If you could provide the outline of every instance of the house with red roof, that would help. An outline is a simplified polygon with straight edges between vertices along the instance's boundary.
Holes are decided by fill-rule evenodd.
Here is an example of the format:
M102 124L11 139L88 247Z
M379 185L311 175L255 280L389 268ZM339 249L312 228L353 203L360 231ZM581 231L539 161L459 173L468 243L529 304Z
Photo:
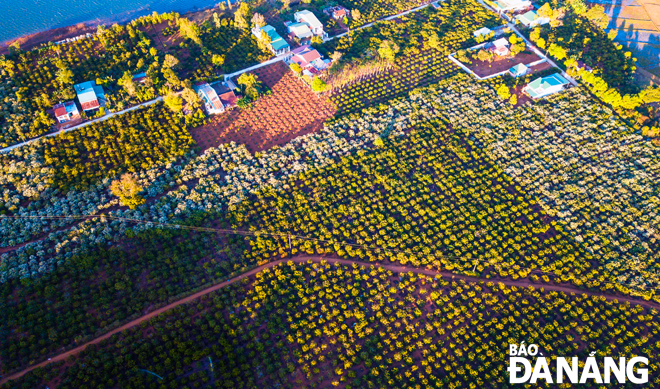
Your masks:
M66 123L81 118L80 114L76 105L72 100L67 102L58 104L53 107L54 115L57 119L60 124Z
M343 20L344 17L349 17L350 13L348 9L344 8L343 6L337 5L338 6L328 7L322 11L336 20Z
M286 59L289 64L294 63L298 64L303 69L303 73L309 75L317 74L328 68L331 62L330 60L323 59L322 55L316 50L307 45L305 45L290 51L290 57Z
M197 92L201 99L205 109L208 114L216 114L224 112L225 110L224 106L221 101L217 93L208 83L203 82L195 85L193 89Z

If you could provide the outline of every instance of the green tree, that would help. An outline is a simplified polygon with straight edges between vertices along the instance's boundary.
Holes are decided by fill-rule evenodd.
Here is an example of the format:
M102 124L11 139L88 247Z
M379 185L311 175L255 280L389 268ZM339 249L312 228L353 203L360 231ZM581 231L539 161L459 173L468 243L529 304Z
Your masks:
M252 22L253 27L260 28L266 25L265 19L262 15L258 13L254 13L251 20Z
M185 100L187 104L191 106L192 110L194 110L200 107L201 103L201 101L200 96L191 88L187 87L183 89L181 93L181 97Z
M173 112L181 112L183 108L183 99L172 91L170 91L164 96L163 100L165 105Z
M584 16L591 21L591 22L602 30L606 29L609 23L609 17L605 13L604 8L600 5L597 5L590 7Z
M122 86L123 88L129 96L135 96L137 89L135 83L134 83L132 74L128 71L126 71L123 75L118 81L118 85Z
M509 100L509 102L510 104L515 106L516 105L518 101L517 99L517 95L513 94L512 94Z
M380 57L390 62L394 62L396 54L401 50L397 44L390 40L382 41L378 49L378 53Z
M170 54L166 54L164 58L163 65L165 67L170 68L174 67L179 64L179 60L177 58Z
M185 18L179 18L178 22L179 30L180 34L185 37L191 40L200 46L203 44L200 37L200 32L199 27L196 23Z
M212 63L216 66L221 66L223 65L225 61L225 57L223 55L215 54L212 57Z
M498 87L497 92L498 96L504 100L508 100L510 98L511 94L508 86L504 84L502 84Z
M321 79L319 77L315 77L312 82L311 86L313 91L319 93L325 91L327 86L325 82Z
M248 27L247 19L250 11L250 8L248 4L244 2L241 2L239 7L236 11L234 15L234 23L237 28L243 29L247 29Z
M243 91L246 96L255 101L258 97L258 86L261 85L257 75L250 73L243 73L238 77L237 82L243 87Z
M298 75L300 75L301 74L303 69L300 66L300 65L294 62L290 64L290 69L295 73Z
M134 209L138 206L145 203L145 200L138 194L142 189L133 175L129 174L123 174L120 179L112 181L110 188L111 192L117 197L118 197L122 205L127 206L131 209Z
M488 62L492 61L493 55L493 53L487 50L481 49L477 52L477 59L483 62Z

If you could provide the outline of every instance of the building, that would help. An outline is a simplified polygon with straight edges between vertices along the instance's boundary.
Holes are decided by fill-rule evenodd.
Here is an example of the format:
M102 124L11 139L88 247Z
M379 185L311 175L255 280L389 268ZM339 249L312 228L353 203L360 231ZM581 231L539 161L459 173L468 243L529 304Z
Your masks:
M491 43L489 47L490 50L494 53L499 56L505 56L509 54L510 52L508 46L509 48L509 43L507 39L505 38L500 38Z
M534 27L546 24L550 22L549 18L538 17L537 13L532 10L517 16L516 15L516 19L522 24L527 27Z
M333 19L338 20L343 20L344 17L346 17L350 16L350 11L342 6L338 5L337 6L329 7L323 10L323 12L332 17Z
M308 25L304 23L300 23L298 22L294 23L288 22L288 24L285 23L290 37L294 37L301 40L309 40L313 35Z
M227 82L217 82L210 85L215 91L223 106L225 110L229 110L233 108L237 105L238 97L233 90L236 89L235 85L229 81Z
M557 73L552 75L538 78L527 85L522 90L535 100L558 92L564 89L565 86L569 84L569 81L564 78L561 74Z
M147 76L145 72L141 72L132 76L132 81L135 83L139 83L141 84L146 82Z
M194 89L200 97L203 103L205 109L208 114L215 114L222 113L226 110L218 95L215 89L213 88L207 83L202 82L195 85Z
M302 46L291 51L291 56L287 60L288 64L294 63L298 64L303 70L303 74L309 75L311 76L319 73L328 68L331 62L329 59L323 59L322 55L317 50L312 48L309 46Z
M516 77L520 77L525 75L529 69L526 65L525 65L521 63L514 66L509 69L509 73L515 78Z
M498 12L515 11L522 11L530 9L533 7L531 1L527 0L499 0L494 2L495 6L495 10Z
M268 35L270 39L269 47L271 51L274 55L278 55L286 53L290 51L290 47L288 43L278 34L274 27L267 25L260 28L254 27L252 30L253 35L258 39L261 40L261 34L263 30Z
M77 107L74 101L69 101L67 102L58 104L53 107L54 114L60 124L69 122L73 120L80 119L81 117Z
M75 90L80 104L84 112L95 109L105 105L105 97L104 92L101 86L96 85L96 81L89 81L74 85Z
M307 10L302 10L294 14L294 18L296 22L302 23L306 24L315 36L319 36L324 39L327 38L327 33L324 32L323 26L313 13Z
M486 27L483 27L473 32L474 37L485 36L491 33L492 31L492 30Z

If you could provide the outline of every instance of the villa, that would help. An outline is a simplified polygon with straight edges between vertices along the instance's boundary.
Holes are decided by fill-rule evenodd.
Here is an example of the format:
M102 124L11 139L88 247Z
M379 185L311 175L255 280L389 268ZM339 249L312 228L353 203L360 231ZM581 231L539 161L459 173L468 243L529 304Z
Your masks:
M560 73L556 73L549 76L537 78L522 89L527 94L534 99L541 98L558 92L564 89L565 86L569 84L569 81L564 78Z
M66 123L70 121L78 119L81 117L76 105L74 101L69 101L67 102L58 104L53 107L54 114L60 124Z
M307 10L302 10L294 14L294 18L296 22L306 24L315 36L319 36L324 39L327 38L327 33L324 32L324 28L320 21L316 17L313 13Z
M83 111L87 111L95 109L105 105L105 97L104 92L102 87L97 85L95 81L89 81L74 85L74 88Z
M274 55L280 55L286 53L290 51L290 47L288 43L278 34L274 27L266 25L260 28L256 27L252 28L252 34L259 40L261 40L261 31L266 32L270 39L269 48Z
M521 15L517 15L516 18L519 22L525 26L530 28L546 24L550 22L549 18L538 17L537 13L533 10L525 13Z

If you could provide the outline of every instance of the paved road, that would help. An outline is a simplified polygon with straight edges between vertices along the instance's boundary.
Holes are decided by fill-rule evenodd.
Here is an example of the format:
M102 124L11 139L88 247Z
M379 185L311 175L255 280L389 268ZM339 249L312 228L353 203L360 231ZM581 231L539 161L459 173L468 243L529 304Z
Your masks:
M90 345L98 343L111 337L111 336L138 325L180 305L189 303L203 296L256 274L267 268L271 268L285 262L303 263L310 261L318 263L323 261L348 265L356 265L368 268L373 266L383 268L397 273L410 272L417 274L422 274L433 277L438 276L471 282L477 282L481 281L501 283L508 286L525 287L569 293L583 294L589 296L599 296L611 301L625 302L655 309L660 309L660 304L650 301L636 299L628 296L614 295L584 290L567 284L558 285L554 284L533 283L529 280L489 279L460 275L445 271L441 271L425 268L419 268L390 264L375 263L328 257L314 256L299 256L289 259L282 259L271 262L246 272L238 276L205 289L147 314L123 325L101 336L75 348L13 374L0 380L0 386L9 381L18 379L27 373L37 368L44 367L51 363L65 361L68 357L76 355Z
M1 149L0 150L1 153L8 152L14 149L37 141L45 137L51 137L60 135L67 132L76 130L89 125L109 119L115 116L124 114L124 113L155 104L163 99L163 96L157 98L123 110L107 114L102 117L85 122L80 124L57 132L46 134L42 136L35 138Z

